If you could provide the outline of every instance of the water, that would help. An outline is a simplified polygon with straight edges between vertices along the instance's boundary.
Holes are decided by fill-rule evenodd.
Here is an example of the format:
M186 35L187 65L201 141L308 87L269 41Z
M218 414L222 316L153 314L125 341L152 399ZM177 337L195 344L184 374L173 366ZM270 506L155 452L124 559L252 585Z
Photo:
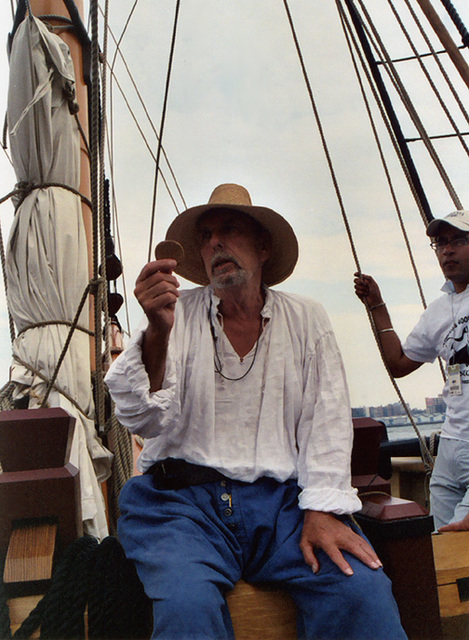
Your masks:
M387 427L387 432L389 441L401 440L413 438L417 437L416 433L412 425L406 425L402 426L391 426ZM416 426L422 436L430 436L432 433L440 431L443 423L423 423Z

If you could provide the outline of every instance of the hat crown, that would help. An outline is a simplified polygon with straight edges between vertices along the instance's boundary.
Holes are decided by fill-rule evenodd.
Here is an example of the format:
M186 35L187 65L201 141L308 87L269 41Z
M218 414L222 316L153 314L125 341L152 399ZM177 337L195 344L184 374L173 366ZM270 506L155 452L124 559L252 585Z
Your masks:
M228 183L217 186L211 194L208 204L211 205L223 205L252 206L251 198L249 192L245 188L240 185Z

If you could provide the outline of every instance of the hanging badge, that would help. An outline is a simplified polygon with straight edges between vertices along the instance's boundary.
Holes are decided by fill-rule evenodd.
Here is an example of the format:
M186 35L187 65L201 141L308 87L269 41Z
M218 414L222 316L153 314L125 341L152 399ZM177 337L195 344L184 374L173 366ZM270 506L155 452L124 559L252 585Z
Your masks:
M448 376L449 390L449 394L453 396L462 395L462 388L460 371L460 367L459 363L454 365L448 365Z

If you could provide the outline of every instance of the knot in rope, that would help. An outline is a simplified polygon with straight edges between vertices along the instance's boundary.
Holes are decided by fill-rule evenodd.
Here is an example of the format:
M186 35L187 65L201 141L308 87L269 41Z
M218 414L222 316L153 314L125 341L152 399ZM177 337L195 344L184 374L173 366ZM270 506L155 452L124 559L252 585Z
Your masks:
M70 82L66 82L62 89L62 93L63 97L68 103L69 111L71 115L75 115L79 112L80 108L79 104L76 100L76 93L75 88Z
M99 296L100 293L103 287L107 284L105 278L102 276L98 276L98 277L90 279L89 284L89 293L95 296Z

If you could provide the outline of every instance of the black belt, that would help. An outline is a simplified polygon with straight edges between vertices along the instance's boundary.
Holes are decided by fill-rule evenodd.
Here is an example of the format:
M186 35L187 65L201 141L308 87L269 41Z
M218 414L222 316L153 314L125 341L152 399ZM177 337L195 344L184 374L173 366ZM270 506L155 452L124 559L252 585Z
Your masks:
M169 458L162 461L157 462L150 467L145 473L153 475L155 481L158 486L164 489L180 489L195 485L224 480L228 479L224 475L212 468L193 464L180 459Z

